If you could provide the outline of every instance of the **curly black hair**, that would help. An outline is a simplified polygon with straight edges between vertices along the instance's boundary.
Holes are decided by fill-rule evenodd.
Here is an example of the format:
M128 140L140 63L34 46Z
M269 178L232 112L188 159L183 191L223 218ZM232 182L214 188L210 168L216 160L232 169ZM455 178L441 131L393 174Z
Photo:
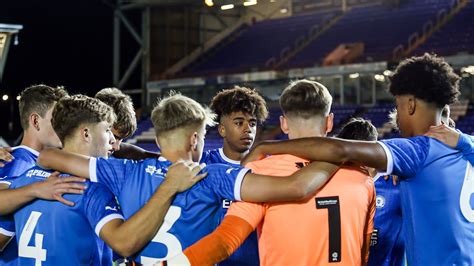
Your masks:
M213 112L217 114L217 121L220 121L221 117L230 114L234 112L241 112L253 115L255 115L259 123L263 123L268 116L268 111L265 100L263 98L256 90L244 87L235 86L234 88L230 89L226 89L221 91L212 98L211 102L210 107Z
M450 104L454 103L459 95L459 83L460 77L455 73L450 65L442 58L432 54L425 53L422 57L413 57L403 60L399 65L390 79L390 85L389 90L394 96L410 94L417 98L436 105L439 108L443 108L446 104Z

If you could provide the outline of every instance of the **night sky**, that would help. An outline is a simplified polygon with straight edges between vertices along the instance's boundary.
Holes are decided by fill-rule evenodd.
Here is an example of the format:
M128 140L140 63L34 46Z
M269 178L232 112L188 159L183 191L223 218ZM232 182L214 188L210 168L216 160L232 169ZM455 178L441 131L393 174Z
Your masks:
M112 86L112 80L113 10L101 0L28 0L16 0L14 1L3 1L0 5L0 23L22 24L24 28L19 34L19 46L11 45L6 64L2 82L0 86L0 95L8 94L13 103L0 101L0 109L2 121L0 124L1 136L9 138L15 138L21 130L17 121L16 95L26 87L33 84L42 83L53 86L62 85L71 93L84 93L92 96L99 89ZM10 119L14 121L13 126L8 126ZM10 111L12 106L14 107L13 117Z

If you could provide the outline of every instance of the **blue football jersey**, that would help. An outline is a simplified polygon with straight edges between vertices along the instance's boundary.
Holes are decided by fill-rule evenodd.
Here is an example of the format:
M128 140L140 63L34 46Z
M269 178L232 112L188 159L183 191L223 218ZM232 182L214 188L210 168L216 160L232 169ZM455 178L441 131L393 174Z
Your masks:
M135 256L135 260L144 264L151 264L160 259L169 259L211 232L219 225L221 216L221 203L223 199L240 200L240 189L243 178L249 169L219 164L210 164L203 170L208 173L207 177L196 184L188 190L176 195L160 229L151 242ZM117 196L126 220L142 208L160 185L164 181L168 168L172 163L161 157L160 159L148 159L140 161L114 159L90 158L90 180L104 184Z
M259 258L258 247L258 243L257 232L253 231L249 236L235 252L228 258L220 263L218 264L221 266L231 266L235 265L244 266L256 266L260 265ZM201 163L211 164L212 163L220 163L229 165L235 167L240 167L240 162L231 159L227 157L224 153L222 148L210 150L203 153ZM223 219L226 214L229 207L232 202L228 199L224 199L222 202L222 214L221 219Z
M0 183L10 185L13 180L35 165L39 154L38 151L26 146L22 146L12 147L12 154L15 158L13 161L6 163L4 167L0 169ZM12 239L0 255L0 265L9 266L17 265L18 251L16 240ZM15 227L13 217L13 215L8 215L6 216L0 216L0 233L7 236L15 236Z
M403 215L403 229L408 265L474 265L474 173L472 165L464 156L461 151L452 149L436 140L425 136L419 136L414 138L402 139L391 139L380 142L387 155L387 172L401 177L400 187L401 203Z
M393 184L393 178L391 175L386 181L382 175L377 175L374 179L374 183L376 191L376 210L374 220L374 232L372 235L368 265L371 266L401 266L404 262L404 252L405 254L404 243L402 237L402 217L399 185L395 186Z
M461 150L464 156L469 160L472 165L474 165L474 136L472 136L465 134L461 133L456 149Z
M113 195L104 185L87 182L87 188L82 195L71 194L63 196L76 204L73 208L56 201L35 200L23 207L14 214L19 256L18 261L19 265L41 265L45 266L52 265L112 265L112 252L98 236L101 229L108 222L114 219L124 219ZM35 166L11 183L10 188L16 188L42 181L50 175L51 171Z

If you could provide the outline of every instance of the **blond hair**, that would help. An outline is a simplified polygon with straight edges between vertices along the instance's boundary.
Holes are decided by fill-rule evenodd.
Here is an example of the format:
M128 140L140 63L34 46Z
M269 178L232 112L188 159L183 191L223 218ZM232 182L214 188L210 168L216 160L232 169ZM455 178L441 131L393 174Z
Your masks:
M156 137L172 130L188 126L195 126L204 123L208 126L213 126L217 123L214 120L216 116L210 109L202 106L197 102L192 99L175 92L171 92L169 96L161 100L154 108L151 115L151 119L154 126Z

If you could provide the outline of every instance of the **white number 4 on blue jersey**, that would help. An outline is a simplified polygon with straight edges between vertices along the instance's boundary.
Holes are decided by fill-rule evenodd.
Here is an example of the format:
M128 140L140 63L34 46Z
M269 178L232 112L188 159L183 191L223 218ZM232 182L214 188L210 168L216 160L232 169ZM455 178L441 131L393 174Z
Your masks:
M38 221L42 214L41 212L33 211L30 215L21 233L19 240L19 257L30 258L35 259L35 266L41 266L43 261L46 261L47 250L42 248L44 235L42 234L35 233L35 246L28 246L29 243L33 235L33 233L37 225Z

